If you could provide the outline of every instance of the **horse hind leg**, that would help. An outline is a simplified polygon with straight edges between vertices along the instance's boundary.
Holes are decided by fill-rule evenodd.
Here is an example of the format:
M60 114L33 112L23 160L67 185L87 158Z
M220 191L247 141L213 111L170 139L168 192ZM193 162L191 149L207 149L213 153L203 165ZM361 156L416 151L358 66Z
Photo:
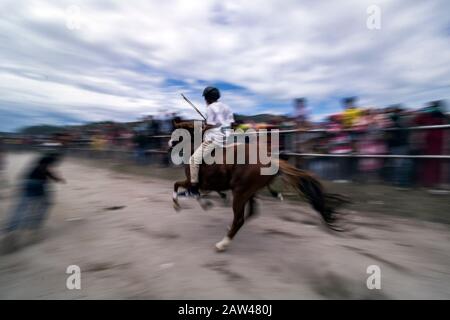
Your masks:
M268 187L267 188L271 195L272 196L279 199L280 201L284 201L284 198L282 193L280 192L278 192L273 189L272 188L270 184L266 186Z

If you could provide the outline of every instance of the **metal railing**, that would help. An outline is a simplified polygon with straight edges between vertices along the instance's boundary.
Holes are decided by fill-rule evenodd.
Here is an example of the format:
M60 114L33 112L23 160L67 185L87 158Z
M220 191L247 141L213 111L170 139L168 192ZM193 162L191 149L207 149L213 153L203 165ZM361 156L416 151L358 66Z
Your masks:
M284 155L298 157L327 157L346 158L350 157L361 158L390 158L433 159L431 158L440 159L450 159L450 155L404 155L382 154L384 155L376 154L361 154L352 152L343 154L329 153L304 153L291 151L297 149L291 145L288 150L285 150ZM294 129L278 130L280 135L291 135L309 133L323 133L329 135L335 134L334 132L323 128L317 129ZM450 124L448 125L440 125L424 126L406 127L401 130L419 130L442 129L450 129ZM149 136L150 139L165 140L169 141L171 135L164 134L162 135L155 135ZM120 150L116 148L111 149L107 148L97 151L106 152L121 152L132 153L134 150ZM151 154L152 153L159 154L167 152L164 148L158 149L147 149L146 152ZM72 150L95 151L96 147L88 146L83 148L79 147L71 147ZM341 132L357 132L363 134L365 132L352 129L342 129ZM378 131L391 131L400 130L397 128L383 128ZM448 137L444 140L444 144L449 146L447 149L450 149L450 142ZM254 134L258 134L258 130L251 133L244 133L244 135ZM291 142L295 142L293 139ZM157 144L161 145L163 144L159 143Z
M286 156L290 159L305 159L304 165L311 167L306 169L311 169L323 159L324 163L335 166L334 171L348 171L348 167L355 167L355 162L362 161L365 159L385 159L385 164L396 159L408 159L417 163L421 164L425 161L434 159L439 161L439 165L443 167L443 180L446 182L450 181L450 164L448 161L450 157L449 133L450 125L435 125L431 126L420 126L403 128L411 131L424 130L435 130L437 129L446 130L446 134L443 140L444 145L442 148L444 154L409 154L365 154L352 151L341 153L330 153L304 152L298 151L298 146L313 140L302 135L313 134L317 139L317 133L322 138L326 138L335 134L337 132L321 128L308 130L304 129L295 129L279 130L280 136L280 153ZM97 149L91 146L87 145L85 146L74 146L69 148L69 152L74 155L79 155L98 158L111 158L119 160L136 160L136 151L130 148L126 149L118 147L101 149ZM146 149L143 153L146 158L145 164L157 163L159 162L165 165L171 165L170 156L168 153L167 142L171 137L171 135L163 134L148 137L153 140L153 147ZM345 129L338 132L354 132L362 136L367 133L363 130ZM396 128L379 129L379 131L389 131L400 130ZM258 134L258 132L253 132L252 134ZM245 136L250 133L244 133Z

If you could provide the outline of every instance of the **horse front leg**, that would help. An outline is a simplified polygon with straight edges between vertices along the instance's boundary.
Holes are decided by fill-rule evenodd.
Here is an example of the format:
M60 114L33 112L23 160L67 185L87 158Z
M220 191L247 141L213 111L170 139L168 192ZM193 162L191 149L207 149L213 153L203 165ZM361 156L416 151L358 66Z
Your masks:
M258 205L255 198L256 198L255 195L252 195L248 201L248 208L249 208L246 219L253 218L259 213L258 209Z
M252 195L248 201L247 203L248 205L248 210L246 215L246 217L244 213L245 219L246 220L250 219L248 218L253 218L259 213L258 210L258 206L256 200L256 196L254 195ZM231 224L228 228L228 231L230 231L232 227L232 225Z
M216 247L217 251L221 252L226 250L226 248L230 245L232 240L244 223L245 206L247 202L251 196L244 193L234 192L233 190L233 213L234 215L232 224L227 234L220 242L216 243L215 247Z
M188 185L188 180L183 180L185 181L178 181L174 183L174 187L173 196L172 195L174 209L177 211L181 210L181 207L178 201L178 191L179 187L185 188L186 189Z

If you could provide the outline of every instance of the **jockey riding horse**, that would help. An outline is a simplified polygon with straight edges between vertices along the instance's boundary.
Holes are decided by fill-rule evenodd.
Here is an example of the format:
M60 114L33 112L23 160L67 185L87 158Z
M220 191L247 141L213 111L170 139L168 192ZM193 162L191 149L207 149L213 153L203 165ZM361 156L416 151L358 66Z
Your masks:
M187 195L200 199L199 190L206 191L216 191L220 193L227 190L231 190L233 195L233 201L232 205L234 216L232 224L226 236L220 242L216 243L216 250L221 251L225 250L244 223L246 205L248 204L249 210L247 218L255 213L255 195L260 190L271 185L278 173L282 176L286 184L292 186L298 193L303 195L311 205L321 216L326 225L333 230L342 231L334 224L337 220L336 211L342 205L349 202L346 198L340 195L327 193L320 182L311 174L306 171L298 169L284 160L279 159L272 153L269 158L270 164L264 163L259 157L256 162L248 161L256 153L260 156L259 151L263 146L267 152L267 142L257 146L256 152L250 144L233 144L229 145L224 142L231 133L231 126L233 122L233 114L228 106L218 101L220 97L219 89L212 87L207 87L203 93L207 106L207 119L202 131L204 138L203 143L190 155L189 164L185 166L186 180L174 182L173 202L176 209L180 208L178 201L178 188L182 187L188 190ZM174 122L175 128L189 130L191 138L191 147L194 143L192 137L195 125L190 122ZM217 157L217 152L222 153L222 159L227 158L227 163L212 162L201 164L213 151ZM244 163L236 161L238 152L244 148ZM261 174L266 169L271 169L275 163L278 172L268 174ZM232 156L232 163L228 163L228 153L233 148ZM173 140L169 143L175 149ZM257 140L261 143L259 133Z

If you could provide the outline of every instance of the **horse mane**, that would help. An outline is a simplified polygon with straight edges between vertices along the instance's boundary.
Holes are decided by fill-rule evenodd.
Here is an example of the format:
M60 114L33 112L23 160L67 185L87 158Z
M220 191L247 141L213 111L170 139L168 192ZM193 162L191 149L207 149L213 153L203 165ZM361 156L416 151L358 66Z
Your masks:
M196 121L196 120L191 120L189 121L175 121L173 122L173 126L178 129L194 129L194 121Z

